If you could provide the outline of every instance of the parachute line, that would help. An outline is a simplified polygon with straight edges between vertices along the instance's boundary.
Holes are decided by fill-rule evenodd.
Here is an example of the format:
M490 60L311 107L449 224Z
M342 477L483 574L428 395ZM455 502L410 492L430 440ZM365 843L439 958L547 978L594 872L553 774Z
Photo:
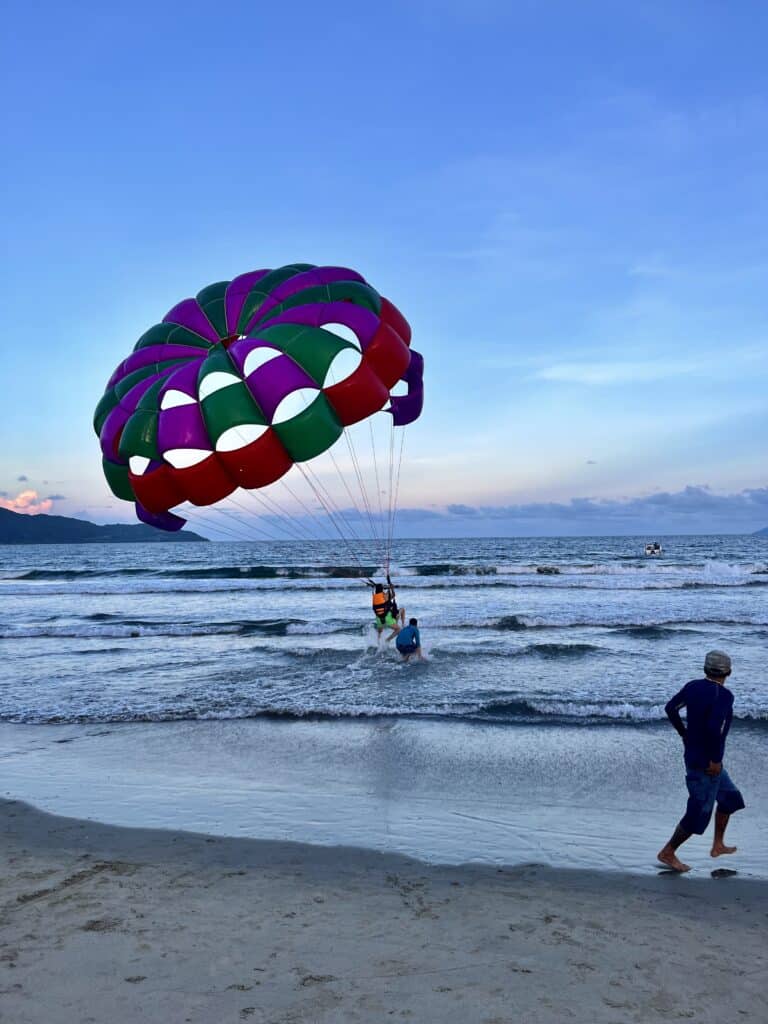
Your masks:
M319 538L312 538L314 539L329 540L329 532L327 522L321 519L310 506L305 503L301 497L294 492L283 477L280 482L292 497L307 513L317 524L325 535Z
M244 539L237 532L227 526L217 523L211 522L201 517L199 518L191 513L189 509L180 509L184 517L194 528L199 530L201 527L215 534L222 536L224 540L240 542Z
M192 510L184 508L181 513L195 526L199 524L216 532L224 532L231 535L238 541L253 542L254 538L251 533L247 532L250 528L238 518L219 506L209 506L205 507L211 512L216 512L234 518L238 528L211 519L202 510L200 506L192 506Z
M294 524L285 525L281 522L277 524L272 523L268 524L275 530L281 531L290 540L305 540ZM261 507L266 509L271 515L275 515L274 511L266 502L266 497L260 497L247 491L243 491L258 502ZM234 497L230 496L231 500L250 516L254 515L254 510L248 508L237 501Z
M363 500L370 527L372 542L375 546L378 542L378 538L373 513L364 478L354 446L351 431L347 428L344 433Z
M325 486L320 480L317 475L309 466L305 464L305 468L310 477L314 482L319 492L323 494L328 505L346 526L349 536L353 537L356 542L360 543L361 539L354 528L349 522L344 512L338 505Z
M277 514L284 522L282 529L293 539L304 541L308 538L312 541L317 539L305 525L299 521L291 519L289 512L281 506L273 495L261 494L253 490L247 492L252 498L272 515Z
M405 431L401 430L400 448L395 479L395 483L394 500L392 504L392 513L390 521L390 539L389 543L390 555L394 536L395 520L398 507L399 493L405 436ZM394 440L394 423L393 425L393 442ZM389 561L386 568L389 569Z
M261 527L254 524L250 520L246 523L233 511L221 505L210 506L212 510L226 515L240 526L250 531L251 535L245 535L248 541L261 540L266 539L271 541L276 539ZM250 517L252 513L234 499L230 499ZM252 535L255 531L256 537Z
M382 495L379 475L375 441L373 430L372 420L369 418L368 423L371 445L372 456L374 468L379 516L378 524L381 530L381 543L385 560L387 553L384 539L385 533L385 528L382 503Z
M334 514L326 503L307 472L307 468L300 463L296 463L297 467L307 481L320 504L322 505L353 560L357 564L362 576L363 570L360 561L356 553L350 544L343 530L339 527Z
M390 428L389 459L388 513L387 518L387 553L386 568L389 574L391 556L393 525L393 504L394 500L393 485L394 443L394 421L393 419Z

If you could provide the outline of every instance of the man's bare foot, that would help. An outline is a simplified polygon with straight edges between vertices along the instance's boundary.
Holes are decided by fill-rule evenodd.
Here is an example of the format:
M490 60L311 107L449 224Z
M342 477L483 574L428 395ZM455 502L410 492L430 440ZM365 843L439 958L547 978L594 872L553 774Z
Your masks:
M665 847L658 853L657 858L660 863L674 871L681 873L686 872L690 870L690 866L679 860L679 859L673 851Z
M737 846L727 846L721 840L713 843L710 854L711 857L716 857L735 853L737 850Z

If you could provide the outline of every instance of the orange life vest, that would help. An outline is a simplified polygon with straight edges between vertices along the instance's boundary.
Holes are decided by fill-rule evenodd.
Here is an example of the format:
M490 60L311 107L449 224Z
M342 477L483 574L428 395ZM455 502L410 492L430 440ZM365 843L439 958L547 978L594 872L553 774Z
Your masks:
M391 605L389 596L383 592L378 593L374 592L372 596L372 605L374 613L377 617L384 618L390 610Z

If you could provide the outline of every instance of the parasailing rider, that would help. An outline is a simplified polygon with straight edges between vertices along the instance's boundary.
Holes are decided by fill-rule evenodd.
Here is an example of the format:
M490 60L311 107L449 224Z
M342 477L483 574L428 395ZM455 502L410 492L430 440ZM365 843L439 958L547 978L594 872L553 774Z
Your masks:
M396 598L396 592L388 573L386 587L369 579L365 582L373 588L372 601L372 607L375 619L374 623L379 640L384 629L389 627L392 631L386 639L391 640L401 631L398 622L398 617L402 625L405 618L405 609L398 609Z

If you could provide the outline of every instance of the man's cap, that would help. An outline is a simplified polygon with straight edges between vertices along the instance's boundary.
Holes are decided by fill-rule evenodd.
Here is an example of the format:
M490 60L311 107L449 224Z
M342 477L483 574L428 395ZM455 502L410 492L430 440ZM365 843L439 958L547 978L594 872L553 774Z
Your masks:
M705 673L714 675L723 676L731 672L731 658L725 652L718 650L712 650L707 653L705 657L704 668Z

